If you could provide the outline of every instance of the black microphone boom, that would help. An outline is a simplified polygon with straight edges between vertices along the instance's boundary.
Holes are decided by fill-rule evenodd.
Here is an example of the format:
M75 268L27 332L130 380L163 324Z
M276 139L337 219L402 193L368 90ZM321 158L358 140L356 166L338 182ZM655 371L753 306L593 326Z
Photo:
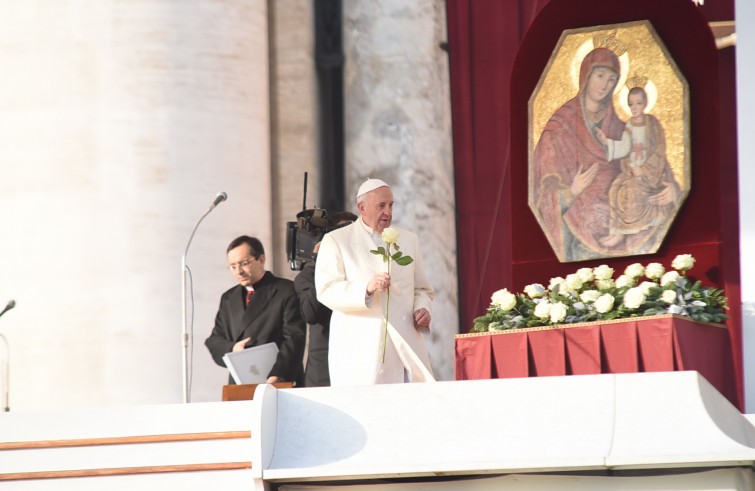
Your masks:
M0 311L0 316L1 316L8 311L15 307L16 303L14 299L13 301L12 299L8 301L6 305L2 311Z

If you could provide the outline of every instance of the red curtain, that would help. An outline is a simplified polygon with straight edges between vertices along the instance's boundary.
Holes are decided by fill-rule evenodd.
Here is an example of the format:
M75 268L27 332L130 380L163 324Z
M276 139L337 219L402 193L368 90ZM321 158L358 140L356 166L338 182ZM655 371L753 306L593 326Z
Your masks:
M520 43L528 27L547 0L447 0L456 197L461 326L467 331L474 317L485 311L492 293L511 277L511 245L507 226L511 213L509 202L509 121L510 73Z
M733 20L733 0L726 0L695 8L689 0L636 0L632 2L595 2L591 0L447 0L454 154L457 213L460 320L463 333L471 327L473 318L485 312L493 292L504 287L518 291L531 282L547 282L550 277L567 274L586 264L558 263L527 205L526 105L528 99L563 29L650 19L690 84L692 128L692 190L660 251L654 255L602 261L619 271L632 262L658 261L668 266L676 254L691 253L699 260L692 273L705 283L724 288L731 307L729 326L738 385L741 393L741 311L739 271L735 77L734 49L715 51L706 21ZM514 64L522 44L535 53ZM517 74L512 80L512 68Z

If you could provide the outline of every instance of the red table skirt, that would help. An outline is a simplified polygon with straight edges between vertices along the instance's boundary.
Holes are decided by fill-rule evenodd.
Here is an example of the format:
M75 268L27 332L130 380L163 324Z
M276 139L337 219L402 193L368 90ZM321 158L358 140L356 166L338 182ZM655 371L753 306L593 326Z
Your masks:
M729 333L723 326L699 323L683 317L668 315L589 323L459 335L455 339L456 380L614 373L696 370L737 407L741 407L737 395Z

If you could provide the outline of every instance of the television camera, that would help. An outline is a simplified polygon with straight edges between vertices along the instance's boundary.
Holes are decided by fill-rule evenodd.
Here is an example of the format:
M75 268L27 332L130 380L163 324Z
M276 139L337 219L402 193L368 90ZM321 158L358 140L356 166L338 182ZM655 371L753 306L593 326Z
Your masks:
M330 222L326 210L318 207L307 209L306 203L307 191L307 179L308 175L305 171L304 180L303 210L296 214L296 221L287 222L286 235L286 250L290 268L294 271L300 271L307 262L313 262L315 258L314 247L323 237L326 233L346 225L346 223L337 225Z

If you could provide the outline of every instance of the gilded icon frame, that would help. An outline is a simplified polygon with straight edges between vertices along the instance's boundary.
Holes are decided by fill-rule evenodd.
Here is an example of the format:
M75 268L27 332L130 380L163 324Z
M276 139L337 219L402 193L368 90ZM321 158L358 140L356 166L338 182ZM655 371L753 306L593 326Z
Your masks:
M564 30L528 102L528 204L560 262L569 262L655 253L660 247L691 188L691 164L689 88L686 80L650 22L642 21ZM609 95L605 89L612 78L616 82ZM635 114L629 107L630 101L635 108Z

